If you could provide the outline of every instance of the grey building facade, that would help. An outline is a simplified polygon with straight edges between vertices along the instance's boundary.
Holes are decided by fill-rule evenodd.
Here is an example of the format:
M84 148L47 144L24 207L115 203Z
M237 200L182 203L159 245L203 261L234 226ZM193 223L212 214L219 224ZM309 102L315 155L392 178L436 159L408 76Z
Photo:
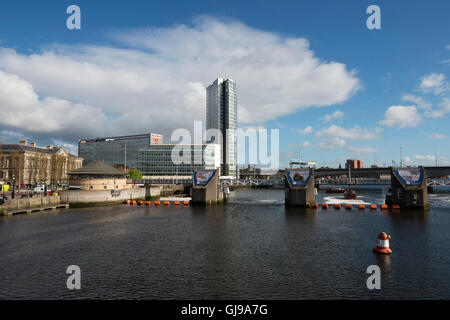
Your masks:
M144 177L157 176L191 176L195 170L208 169L215 169L220 167L220 146L216 144L186 145L170 144L164 144L160 145L151 145L141 149L138 152L138 158L137 169L141 172ZM173 152L180 152L178 151L186 152L185 158L190 160L179 164L173 159ZM195 158L200 159L200 163L196 163Z
M206 88L206 129L219 129L222 135L221 148L221 174L227 176L238 177L237 162L237 142L235 129L237 129L237 106L236 83L231 79L225 79L219 78Z
M95 161L103 161L112 166L122 166L125 168L130 168L137 169L137 164L138 150L145 147L149 146L151 142L151 134L142 134L140 135L135 135L114 137L91 139L79 140L78 147L78 156L84 158L84 164L88 164Z

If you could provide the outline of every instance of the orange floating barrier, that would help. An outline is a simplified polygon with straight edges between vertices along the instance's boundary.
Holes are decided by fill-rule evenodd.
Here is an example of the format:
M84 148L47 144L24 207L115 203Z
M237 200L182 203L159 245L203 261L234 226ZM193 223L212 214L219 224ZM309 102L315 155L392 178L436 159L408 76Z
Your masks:
M126 204L130 205L128 204L131 204L131 200L127 200L126 203Z
M340 210L341 208L341 204L334 204L334 209L336 210Z
M145 205L150 206L151 205L151 201L147 201L146 200Z
M180 205L180 201L175 201L174 204L175 206L179 206Z
M169 206L170 202L169 201L165 201L163 202L164 206Z
M316 203L314 203L310 206L314 209L316 209L320 206Z
M160 205L160 201L154 201L155 206L159 206Z
M324 203L326 204L323 204L321 205L322 209L326 209L324 210L328 209L328 204Z
M188 206L189 205L189 201L185 201L183 202L184 206Z
M381 204L380 206L381 210L387 210L388 209L388 205L384 204Z
M347 210L351 210L352 209L352 205L350 204L346 204L345 207Z
M139 201L138 204L140 205L144 205L144 201Z
M365 210L366 207L364 206L366 205L360 204L358 207L359 210Z
M400 210L400 206L398 204L394 204L393 206L392 204L392 209L395 210Z
M377 210L378 206L377 208L377 205L373 204L371 205L370 206L370 210Z

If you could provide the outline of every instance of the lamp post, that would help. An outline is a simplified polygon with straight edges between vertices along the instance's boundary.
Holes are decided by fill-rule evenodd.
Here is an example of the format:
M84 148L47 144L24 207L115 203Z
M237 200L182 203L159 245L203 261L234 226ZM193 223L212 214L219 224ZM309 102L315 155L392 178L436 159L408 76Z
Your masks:
M15 197L15 179L16 179L14 175L12 178L13 182L12 194L11 196L13 200Z

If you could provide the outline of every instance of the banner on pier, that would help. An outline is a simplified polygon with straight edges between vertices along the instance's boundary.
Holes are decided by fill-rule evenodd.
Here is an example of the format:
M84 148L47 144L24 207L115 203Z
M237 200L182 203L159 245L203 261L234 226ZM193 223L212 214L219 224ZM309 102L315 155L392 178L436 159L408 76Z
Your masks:
M312 174L312 170L310 169L290 169L288 170L287 171L287 178L291 186L301 186L305 187L308 183L310 179Z
M210 181L211 181L215 174L216 170L203 170L201 171L195 171L194 174L194 185L208 185Z
M423 168L419 167L414 167L416 168L407 168L395 169L394 172L395 175L400 181L404 186L421 186L423 182L424 175L424 171Z

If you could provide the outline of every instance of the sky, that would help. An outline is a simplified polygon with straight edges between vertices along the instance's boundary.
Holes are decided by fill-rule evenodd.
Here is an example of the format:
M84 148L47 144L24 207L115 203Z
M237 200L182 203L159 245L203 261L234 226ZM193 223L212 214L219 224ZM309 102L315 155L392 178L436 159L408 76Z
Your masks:
M239 128L280 129L280 167L287 166L291 159L314 160L321 166L337 167L349 158L362 159L365 166L376 165L426 165L450 165L450 34L450 1L370 1L358 0L336 1L128 1L16 1L1 1L0 8L0 143L14 143L24 138L43 146L49 144L62 146L77 154L77 139L156 132L165 134L165 142L169 144L172 131L178 128L192 129L194 120L205 120L205 87L219 77L229 77L237 82ZM81 10L81 30L69 30L66 25L68 5L77 4ZM372 3L381 9L381 29L367 29L366 22L370 15L365 12Z

